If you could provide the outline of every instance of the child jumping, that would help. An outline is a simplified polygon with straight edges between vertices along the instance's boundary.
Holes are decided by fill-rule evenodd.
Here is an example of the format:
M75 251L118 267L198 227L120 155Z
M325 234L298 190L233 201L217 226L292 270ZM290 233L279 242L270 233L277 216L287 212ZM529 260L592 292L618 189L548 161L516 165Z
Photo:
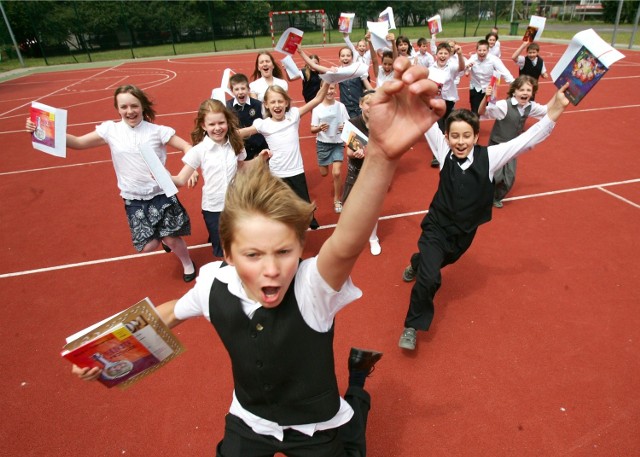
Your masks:
M491 220L492 204L494 193L494 173L512 158L539 143L549 136L561 114L569 103L564 92L568 87L568 82L549 100L547 116L518 137L508 142L486 147L476 145L479 134L480 123L477 115L465 109L453 110L448 119L444 135L437 126L432 126L426 135L427 141L440 163L440 179L437 191L421 224L422 231L418 241L419 252L412 255L410 264L403 272L404 282L416 281L411 291L410 302L398 346L411 351L416 348L418 330L425 331L429 329L434 316L434 297L441 284L441 268L457 261L469 248L480 225Z
M160 305L157 310L168 325L174 327L189 318L203 316L211 321L231 359L234 388L222 440L217 447L217 455L227 457L255 457L283 453L287 455L366 456L365 432L371 398L364 388L365 380L382 354L378 352L352 348L349 359L349 386L344 398L340 396L335 372L333 343L335 315L344 307L361 296L361 291L352 284L350 274L379 215L386 192L401 157L442 114L443 103L432 98L437 90L436 84L426 79L426 71L412 66L406 58L395 62L396 80L382 87L371 102L368 158L334 231L322 246L318 256L301 261L306 230L315 208L298 198L282 181L271 175L260 160L255 160L237 174L228 191L220 224L226 262L215 262L202 267L196 286L181 298ZM74 365L72 372L84 380L95 380L100 374L100 368L80 368Z
M318 135L316 143L318 163L321 176L326 178L330 164L332 168L333 191L334 197L334 211L340 214L342 210L342 188L341 171L344 158L344 143L340 137L344 124L349 118L346 108L341 102L335 100L336 84L331 84L328 88L325 98L320 105L316 106L312 111L311 132Z

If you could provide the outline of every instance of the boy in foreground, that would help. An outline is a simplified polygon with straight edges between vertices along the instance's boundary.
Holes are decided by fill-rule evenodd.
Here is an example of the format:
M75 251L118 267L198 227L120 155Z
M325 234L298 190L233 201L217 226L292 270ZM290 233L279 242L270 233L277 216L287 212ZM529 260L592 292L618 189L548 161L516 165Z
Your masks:
M429 329L434 315L434 297L441 284L441 268L455 262L470 248L478 226L491 220L492 206L494 195L494 173L519 154L541 142L549 136L561 114L569 103L564 93L568 87L568 83L554 94L547 106L547 114L539 122L511 141L487 147L477 146L480 124L478 116L470 111L463 109L453 111L447 120L444 135L437 126L432 126L425 136L433 153L440 163L440 179L438 188L427 213L421 224L422 232L418 241L419 252L412 255L410 265L404 269L403 279L406 283L416 279L411 293L409 306L398 345L402 349L415 350L417 342L417 330L425 331Z
M344 399L339 395L335 373L333 348L334 318L339 310L363 294L350 280L351 269L368 241L400 158L444 112L444 102L435 99L439 87L428 79L425 68L412 67L405 57L394 62L396 78L379 89L371 101L370 134L366 161L335 229L315 257L301 261L306 231L316 206L302 200L284 183L270 174L265 163L259 159L238 173L229 187L220 223L220 235L226 262L215 262L202 267L195 287L181 298L158 306L158 312L171 328L191 317L205 316L212 322L231 358L235 386L223 438L217 448L217 456L247 457L273 455L278 452L291 456L366 456L365 430L370 400L363 383L381 356L378 352L352 349L349 360L349 387ZM101 370L75 367L72 371L84 380L97 379Z

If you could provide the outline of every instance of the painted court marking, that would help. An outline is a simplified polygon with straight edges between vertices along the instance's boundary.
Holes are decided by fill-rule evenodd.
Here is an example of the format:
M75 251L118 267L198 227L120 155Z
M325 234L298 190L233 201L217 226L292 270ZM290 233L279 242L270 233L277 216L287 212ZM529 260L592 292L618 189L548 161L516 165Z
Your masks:
M103 264L120 261L134 259L147 256L151 256L164 254L163 250L147 253L141 253L76 263L59 265L50 267L0 274L0 279L22 276L87 266ZM596 189L608 194L636 208L640 209L640 204L635 203L626 199L615 193L604 188L628 184L640 183L640 178L625 181L606 183L566 189L508 198L503 201L513 201L526 199L543 197L567 193L585 191ZM428 210L417 211L390 215L380 217L379 220L389 220L409 217L417 215L426 214ZM192 250L210 247L210 243L189 246L188 249ZM329 224L318 227L318 230L323 230L335 228L337 224Z

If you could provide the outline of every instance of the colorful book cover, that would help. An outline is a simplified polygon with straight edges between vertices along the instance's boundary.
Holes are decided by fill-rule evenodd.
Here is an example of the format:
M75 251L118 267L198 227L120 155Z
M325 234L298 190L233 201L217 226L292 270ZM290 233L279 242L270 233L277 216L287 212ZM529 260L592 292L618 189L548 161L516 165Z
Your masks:
M343 129L341 133L341 139L352 151L356 151L363 148L367 145L368 141L368 137L350 122L348 120L344 125Z
M491 86L492 92L491 97L488 99L489 103L491 103L495 104L497 100L498 88L498 86L500 82L500 76L493 75L490 80L489 85L490 88Z
M102 321L67 338L67 343L61 353L62 357L81 367L100 367L102 371L99 381L107 387L125 388L158 369L184 351L183 347L157 313L151 301L147 298L118 314Z
M523 40L521 41L529 42L533 42L538 31L538 28L533 26L528 26L524 33Z
M297 51L302 41L304 33L303 31L295 28L289 28L284 31L276 46L275 50L289 55L294 55Z
M442 32L442 24L441 17L440 15L436 15L428 19L427 23L431 34L433 35Z
M338 30L343 33L350 33L352 32L354 17L355 19L355 13L341 13L341 14L338 20Z
M569 87L565 93L566 96L573 105L577 105L596 84L608 70L606 66L584 46L576 53L574 58L556 79L555 84L558 88L562 87L565 83L569 82Z
M67 360L81 367L98 367L103 369L98 381L110 388L126 381L134 377L145 370L152 367L160 362L123 324L119 324L110 331L102 336L95 339L64 355Z
M33 148L58 157L66 158L66 136L67 114L66 110L56 108L36 102L32 102L30 110L30 119L36 126L35 130L32 134L32 144Z

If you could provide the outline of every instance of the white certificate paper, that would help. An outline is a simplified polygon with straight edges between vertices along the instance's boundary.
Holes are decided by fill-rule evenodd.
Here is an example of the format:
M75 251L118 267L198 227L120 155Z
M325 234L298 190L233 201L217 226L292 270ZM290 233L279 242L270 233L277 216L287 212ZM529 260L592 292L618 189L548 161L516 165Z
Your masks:
M178 189L173 182L168 171L162 163L151 146L145 143L145 144L140 145L139 150L152 175L167 197L170 197L178 193Z

